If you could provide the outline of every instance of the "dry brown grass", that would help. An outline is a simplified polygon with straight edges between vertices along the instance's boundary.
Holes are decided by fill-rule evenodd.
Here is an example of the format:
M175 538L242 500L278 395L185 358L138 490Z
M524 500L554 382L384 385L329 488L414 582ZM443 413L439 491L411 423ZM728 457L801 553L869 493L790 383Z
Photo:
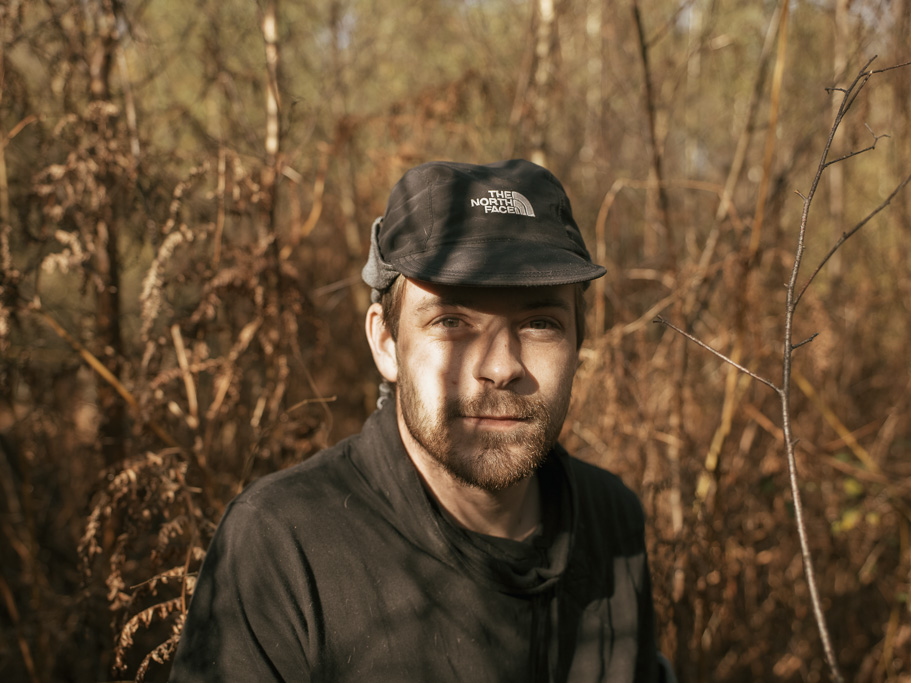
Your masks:
M278 42L279 69L267 75L260 45L225 44L224 32L249 18L242 3L210 3L189 17L152 15L153 7L57 0L0 4L0 385L0 679L15 681L109 680L111 676L163 680L206 545L227 502L254 478L297 462L358 428L374 402L377 377L361 334L365 292L357 282L370 221L382 211L388 189L406 167L434 157L481 161L530 151L523 141L534 132L533 58L504 65L499 53L521 57L524 38L498 23L498 38L476 54L490 68L462 67L386 101L371 80L346 85L380 98L352 106L344 97L348 53L336 55L335 73L307 74L310 63ZM769 19L723 2L696 37L677 32L676 5L657 3L641 16L649 43L654 127L645 129L631 16L604 17L603 79L602 108L582 111L591 89L584 11L563 15L548 147L550 165L572 193L574 211L610 275L592 291L591 326L563 439L572 453L616 471L641 495L650 521L649 542L662 648L674 659L682 682L815 681L827 675L800 562L776 396L652 321L660 313L760 375L775 377L779 367L784 299L799 212L791 190L805 188L832 115L819 68L828 18L806 3L795 7L787 67L775 86L780 103L778 135L764 135L769 101L761 45ZM798 466L819 586L840 665L859 683L907 682L911 657L911 491L910 278L907 234L911 199L901 196L844 248L803 299L794 338L818 337L796 351L793 397ZM861 219L908 173L911 137L905 109L911 78L897 72L871 90L845 131L842 152L868 145L867 125L893 136L845 166L840 209L847 223ZM840 233L834 190L823 187L808 260L821 258ZM265 83L282 88L278 153L265 151ZM894 64L903 60L911 11L894 21ZM757 175L767 180L761 233L755 238ZM662 147L662 179L643 150L656 138ZM687 96L682 84L699 56L704 73ZM440 32L456 20L433 15ZM778 144L767 165L764 142ZM858 24L858 45L873 40ZM659 213L657 180L667 193Z

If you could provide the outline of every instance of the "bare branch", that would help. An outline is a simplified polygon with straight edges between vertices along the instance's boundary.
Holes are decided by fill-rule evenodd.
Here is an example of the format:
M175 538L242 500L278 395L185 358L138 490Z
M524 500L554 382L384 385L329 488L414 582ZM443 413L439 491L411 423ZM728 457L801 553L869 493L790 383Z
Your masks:
M782 390L770 381L756 374L710 346L706 344L697 338L674 325L661 316L657 316L652 322L666 326L685 337L694 343L712 353L718 357L754 379L768 386L776 392L780 394Z
M874 133L868 124L864 124L874 139L872 144L865 148L851 152L843 156L833 160L828 161L825 163L825 167L847 160L853 157L875 149L879 139L892 137L887 134L877 135Z
M796 306L809 286L827 262L842 245L852 236L857 232L875 216L889 205L898 193L911 182L911 174L897 186L883 202L849 231L842 234L842 237L835 243L816 268L800 291L793 304Z
M801 551L801 555L815 619L833 680L837 683L844 682L834 651L818 591L799 485L795 449L797 441L792 434L790 396L793 356L795 350L813 341L817 334L797 343L792 343L795 310L804 292L825 263L842 244L888 205L892 200L911 180L911 175L900 183L884 202L836 243L798 293L796 285L805 249L809 212L824 171L830 166L873 149L880 138L868 127L873 138L872 145L833 160L828 159L835 135L843 119L872 75L897 67L875 71L868 70L875 57L867 62L847 88L828 88L828 92L843 92L843 97L830 130L809 190L806 194L797 191L803 202L792 271L786 287L787 295L782 363L782 381L780 387L756 374L659 316L653 321L669 327L749 376L772 388L779 396L781 407L783 440L785 445L790 487Z
M139 403L133 395L107 367L93 354L71 335L53 317L36 307L31 310L49 326L80 355L85 362L120 395L129 406L135 409L139 410ZM148 419L144 419L144 424L165 443L173 447L179 447L179 445L170 434L155 421Z
M875 149L876 142L867 147L862 149L850 152L849 153L837 158L826 162L823 166L823 168L836 164Z
M862 90L866 83L873 74L869 72L859 76L845 94L845 98L839 112L834 129L837 130L837 126L853 105L857 97Z
M795 309L807 287L823 265L844 241L890 202L892 198L909 180L903 182L886 201L836 244L810 278L804 288L795 296L797 280L806 245L806 233L810 208L823 173L829 165L828 156L836 133L844 117L873 73L867 70L875 57L867 62L846 90L832 126L809 191L805 197L800 222L793 266L787 289L787 302L785 318L781 397L782 425L786 449L790 486L803 563L812 606L826 658L834 681L841 683L844 679L840 671L825 618L815 578L815 573L803 511L791 425L790 390L794 350L803 344L792 344Z
M800 347L810 343L819 335L819 333L815 333L808 338L796 344L792 344L792 350L795 350Z
M907 62L871 71L871 75L882 73L897 69L906 67L911 66L911 61ZM875 57L869 61L868 66L875 58Z

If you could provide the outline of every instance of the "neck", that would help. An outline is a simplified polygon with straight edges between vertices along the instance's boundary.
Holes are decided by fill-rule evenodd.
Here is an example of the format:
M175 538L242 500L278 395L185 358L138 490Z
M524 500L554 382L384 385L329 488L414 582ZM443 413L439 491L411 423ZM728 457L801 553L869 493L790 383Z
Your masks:
M471 531L497 537L521 541L530 536L540 524L541 506L537 475L533 475L503 490L488 491L464 483L456 479L433 459L414 439L399 415L399 429L409 457L428 488L444 512L457 524Z
M540 498L537 476L533 475L502 491L489 492L454 481L438 467L434 466L430 469L431 478L416 464L426 484L445 513L457 524L472 531L492 536L520 541L530 537L540 524ZM433 469L445 475L442 481L433 481Z

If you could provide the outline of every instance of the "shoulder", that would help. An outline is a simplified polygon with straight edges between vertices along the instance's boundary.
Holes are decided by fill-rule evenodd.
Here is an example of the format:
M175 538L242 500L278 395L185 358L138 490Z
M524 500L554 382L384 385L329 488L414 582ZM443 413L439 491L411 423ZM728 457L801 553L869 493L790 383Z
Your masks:
M338 500L346 500L350 494L370 500L375 505L379 486L375 480L382 475L388 475L388 464L397 460L394 456L401 447L394 410L377 411L366 420L362 430L319 452L300 464L265 476L250 485L235 499L235 503L255 507L274 508L287 501L293 501L295 506L322 507Z
M351 463L350 454L355 437L350 437L333 446L318 452L303 462L285 469L265 475L247 486L236 498L234 502L257 507L273 507L289 498L299 500L308 500L336 495L340 488L348 488L351 480L357 473Z
M316 454L302 463L264 476L250 484L229 503L219 524L221 535L248 537L266 536L275 539L287 534L296 535L303 529L309 529L309 535L326 526L322 524L337 515L337 511L347 506L347 498L363 488L358 470L352 464L350 454L353 438L349 438Z

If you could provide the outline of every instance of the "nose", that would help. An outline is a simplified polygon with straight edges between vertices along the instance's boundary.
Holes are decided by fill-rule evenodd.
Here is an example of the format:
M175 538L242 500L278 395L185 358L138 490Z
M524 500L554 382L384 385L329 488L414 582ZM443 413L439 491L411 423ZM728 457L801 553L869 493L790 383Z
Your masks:
M526 370L521 358L521 342L508 328L504 327L490 333L480 347L474 375L477 380L483 383L490 382L494 388L505 388L513 382L525 376Z

